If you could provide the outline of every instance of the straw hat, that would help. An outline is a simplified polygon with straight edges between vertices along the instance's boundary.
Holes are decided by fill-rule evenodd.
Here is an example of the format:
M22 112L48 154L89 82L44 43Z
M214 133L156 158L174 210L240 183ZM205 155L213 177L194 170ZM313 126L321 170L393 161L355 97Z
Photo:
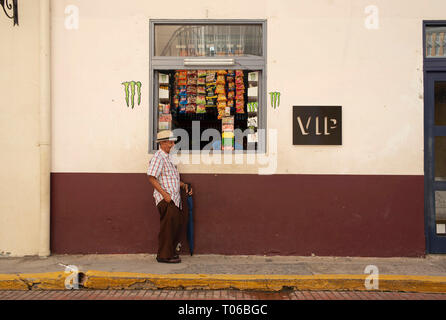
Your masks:
M174 135L172 131L168 130L165 130L161 131L157 134L157 138L156 142L158 143L164 141L177 141L177 139Z

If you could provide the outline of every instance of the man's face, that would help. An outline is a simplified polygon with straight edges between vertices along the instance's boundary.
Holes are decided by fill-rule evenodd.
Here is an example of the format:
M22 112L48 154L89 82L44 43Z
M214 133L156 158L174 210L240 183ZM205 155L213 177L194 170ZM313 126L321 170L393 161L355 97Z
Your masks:
M160 145L161 149L167 153L171 153L170 152L172 148L175 144L175 142L173 141L163 141L159 143L161 144Z

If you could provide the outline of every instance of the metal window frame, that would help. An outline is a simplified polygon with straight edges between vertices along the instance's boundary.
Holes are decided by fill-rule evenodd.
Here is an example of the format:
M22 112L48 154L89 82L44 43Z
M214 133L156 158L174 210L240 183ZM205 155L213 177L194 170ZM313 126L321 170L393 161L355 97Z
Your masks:
M267 108L268 104L267 95L267 20L263 19L150 19L149 22L150 45L149 50L149 98L149 130L148 153L153 155L157 150L155 141L158 129L158 110L153 102L158 101L158 71L165 70L174 70L178 69L187 70L193 70L199 68L196 66L184 66L184 58L193 60L193 57L165 57L155 56L155 26L162 24L168 25L177 24L189 25L204 24L220 24L224 25L237 24L243 24L248 25L253 24L262 25L263 48L261 57L249 56L251 57L239 56L231 56L235 61L235 66L225 66L224 69L260 70L261 74L261 81L259 81L259 103L262 107L258 113L258 129L267 129ZM257 153L266 153L268 136L265 131L264 141L259 142ZM206 59L215 59L230 58L229 57L206 57ZM251 153L254 151L243 150L243 153ZM203 57L197 57L197 59L203 59ZM191 153L196 151L189 150Z

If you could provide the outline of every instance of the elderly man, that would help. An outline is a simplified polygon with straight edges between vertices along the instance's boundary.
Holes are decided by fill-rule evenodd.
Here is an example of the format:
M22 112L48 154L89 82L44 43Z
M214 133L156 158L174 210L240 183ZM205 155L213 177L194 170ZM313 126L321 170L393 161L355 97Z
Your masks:
M154 188L153 196L160 215L160 230L158 240L159 242L158 246L157 261L164 263L180 263L181 260L177 254L176 249L180 240L182 224L182 210L180 191L181 188L185 190L187 194L192 195L192 191L186 183L180 181L180 175L177 168L173 163L170 156L170 152L175 144L176 139L170 130L166 130L158 133L157 138L157 143L159 143L159 149L151 159L147 173L149 177L150 182Z

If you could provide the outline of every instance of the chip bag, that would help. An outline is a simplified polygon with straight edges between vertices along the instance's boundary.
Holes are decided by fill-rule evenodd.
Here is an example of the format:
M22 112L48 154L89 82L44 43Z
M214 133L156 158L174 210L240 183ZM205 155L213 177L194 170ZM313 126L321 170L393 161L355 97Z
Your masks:
M206 104L206 97L203 95L198 95L196 99L196 103L200 105L200 104L202 105Z
M240 100L236 100L236 113L241 114L245 113L244 110L244 102Z
M215 92L215 93L220 94L225 94L225 86L220 84L221 85L217 85Z
M207 71L206 76L206 83L211 83L216 81L215 76L215 72L211 71Z
M202 104L198 104L200 105L197 105L196 113L206 113L206 106Z
M223 94L219 94L217 100L218 102L223 101L227 101L227 99L225 95Z
M197 94L206 94L206 90L205 86L197 86Z
M223 75L218 75L216 82L217 85L224 85L226 83L225 76Z

